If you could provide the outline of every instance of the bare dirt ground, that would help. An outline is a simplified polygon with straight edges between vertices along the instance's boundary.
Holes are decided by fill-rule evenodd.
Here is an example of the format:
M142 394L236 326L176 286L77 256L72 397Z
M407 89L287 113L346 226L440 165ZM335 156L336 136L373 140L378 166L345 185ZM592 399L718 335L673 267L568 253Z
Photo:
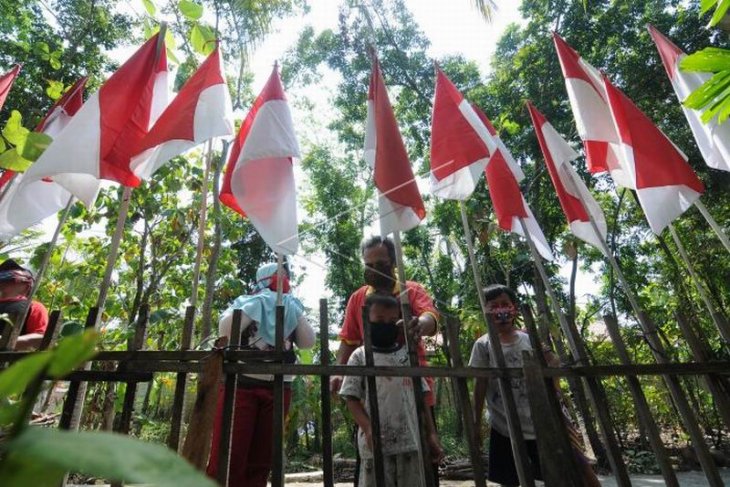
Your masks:
M681 487L704 487L709 485L702 472L681 472L677 474ZM665 485L661 476L647 475L636 475L631 477L632 483L634 487L659 487ZM440 480L440 487L471 487L475 484L470 481L458 481ZM285 484L288 487L313 487L321 485L321 482L304 482L290 481L290 476L287 474L287 480ZM613 478L609 477L600 477L601 483L607 487L613 487L617 485ZM723 479L727 485L730 485L730 469L719 469ZM352 482L347 483L338 483L334 485L337 487L352 487ZM497 484L488 483L490 487L498 486Z

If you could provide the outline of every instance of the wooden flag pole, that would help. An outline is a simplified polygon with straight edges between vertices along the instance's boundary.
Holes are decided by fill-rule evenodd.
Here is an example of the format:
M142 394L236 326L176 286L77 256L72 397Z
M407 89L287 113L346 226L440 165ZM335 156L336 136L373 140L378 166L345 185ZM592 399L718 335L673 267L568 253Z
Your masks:
M408 330L408 324L412 318L412 314L406 281L401 240L399 231L393 231L393 239L396 256L396 264L398 272L397 280L399 281L399 297L401 305L405 339L411 367L420 367L417 352L417 342L413 340ZM433 466L431 462L430 449L427 440L428 436L425 399L423 387L423 381L413 377L412 381L414 396L419 423L420 443L419 451L422 461L422 471L426 487L433 487L435 478L433 472Z
M663 377L668 390L679 413L683 423L692 441L694 449L710 486L717 487L724 485L713 459L704 441L704 435L698 424L696 416L690 405L677 376L664 375ZM599 230L590 211L588 214L593 230L600 242L604 253L607 257L615 272L627 298L643 331L643 335L657 363L668 363L667 351L661 341L656 327L641 309L616 260Z
M693 265L686 250L679 237L674 227L670 222L669 229L680 255L686 266L689 272L691 279L695 286L701 298L708 310L713 321L725 343L725 348L730 350L730 326L725 318L717 309L712 302Z
M604 438L609 463L619 486L630 486L631 482L625 465L622 458L620 449L612 427L611 419L608 413L608 405L604 390L598 380L594 378L584 378L589 399L596 415ZM554 313L557 317L561 328L567 339L573 355L579 365L588 366L589 362L588 354L583 342L576 328L570 324L561 309L542 262L542 258L539 254L523 218L519 218L520 223L534 262L549 298Z
M516 468L521 486L534 486L535 484L528 461L528 454L522 431L512 387L511 380L502 376L498 379L498 388L505 404L507 424ZM469 257L480 305L489 336L490 352L495 359L497 367L501 369L506 368L506 363L497 331L492 325L490 316L487 309L487 304L483 294L483 287L481 274L477 265L472 236L465 205L463 201L459 202L464 234L466 240ZM481 418L475 418L476 421L481 421Z
M113 234L105 270L95 308L93 328L97 328L100 326L113 272L116 262L124 228L127 219L131 196L132 188L125 186L120 199L120 206L117 218L115 233ZM74 406L68 429L77 430L80 424L87 390L87 382L81 382L75 395ZM164 39L167 28L167 22L161 22L156 46L157 56L165 49ZM91 363L87 362L84 366L85 371L89 369Z
M723 244L727 251L730 252L730 239L717 222L712 216L707 209L703 203L698 198L694 204L709 224Z

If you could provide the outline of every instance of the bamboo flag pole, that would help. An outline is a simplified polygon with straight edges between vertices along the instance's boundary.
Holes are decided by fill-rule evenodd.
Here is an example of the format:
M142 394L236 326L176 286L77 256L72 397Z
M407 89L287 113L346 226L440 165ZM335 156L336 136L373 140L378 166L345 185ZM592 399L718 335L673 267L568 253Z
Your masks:
M704 441L704 435L698 424L696 416L692 410L677 376L664 375L663 377L668 390L679 413L683 423L691 439L700 464L709 482L712 487L719 487L724 485L713 459ZM588 212L589 219L593 230L599 241L604 252L615 272L627 298L642 329L644 337L657 363L667 363L668 359L666 350L660 339L656 327L648 318L639 306L634 294L616 260L599 230L592 215Z
M275 373L273 385L273 416L272 427L274 440L273 445L273 453L271 487L282 487L284 483L284 388L283 375ZM284 319L283 292L284 264L284 254L277 253L276 323L275 338L275 352L281 356L284 352Z
M622 458L620 449L612 428L604 390L598 381L594 378L584 378L586 388L605 441L608 459L613 473L619 486L630 486L631 482ZM576 328L570 324L563 313L543 265L542 260L532 239L526 224L523 218L518 218L533 259L550 301L554 313L557 317L561 328L567 339L573 355L580 365L587 366L589 361L587 351L581 338Z
M411 368L420 366L417 354L417 342L412 339L408 329L408 325L413 317L407 288L400 231L394 231L393 236L398 274L397 278L399 282L399 297L401 305L405 339ZM413 377L412 381L414 396L419 423L420 443L419 452L421 456L422 471L426 487L432 487L434 483L433 467L431 460L426 422L426 407L423 386L423 381Z
M209 178L211 167L213 150L212 146L213 142L211 138L208 142L202 183L201 200L199 211L198 233L198 237L193 275L192 291L189 305L196 309L198 298L198 291L205 240L205 233L207 213L208 187ZM208 337L200 337L204 340Z
M730 239L717 222L712 216L707 209L703 203L698 198L694 204L709 224L723 244L729 253L730 251Z
M132 188L125 186L121 196L115 231L112 237L104 275L100 288L96 304L96 310L93 327L97 328L100 326L113 272L116 262L124 228L127 219L131 196ZM68 400L73 400L74 405L69 424L69 430L77 430L81 420L87 389L87 382L81 382L73 399L66 395ZM167 28L167 22L161 22L157 40L156 52L157 58L165 47L164 41ZM87 370L90 366L90 361L83 366Z
M498 381L498 387L505 405L508 427L513 455L519 480L522 486L535 486L531 468L528 463L528 454L522 431L511 382L507 377L500 377ZM498 368L506 368L506 363L498 334L492 323L488 313L486 301L483 294L483 288L481 274L477 265L472 236L465 205L463 201L459 202L464 235L466 240L469 257L480 305L489 336L490 352L494 358ZM475 419L479 421L480 417Z
M693 265L686 250L674 227L670 222L669 229L680 255L688 270L691 278L702 300L707 308L714 323L721 335L725 343L725 348L730 348L730 326L725 318L716 308L712 302Z

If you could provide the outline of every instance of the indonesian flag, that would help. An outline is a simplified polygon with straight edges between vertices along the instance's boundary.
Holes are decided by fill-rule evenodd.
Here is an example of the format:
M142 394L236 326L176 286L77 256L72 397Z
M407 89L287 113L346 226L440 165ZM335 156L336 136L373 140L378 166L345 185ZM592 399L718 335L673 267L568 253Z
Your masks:
M431 164L430 181L431 191L434 195L448 199L465 200L472 194L492 153L497 149L494 139L480 120L473 107L468 103L441 69L437 68L435 95L432 117L431 144Z
M374 169L374 179L379 195L379 214L381 234L385 235L398 231L406 231L416 227L425 216L425 209L388 96L377 59L373 59L373 63L368 96L364 151L363 158Z
M10 187L0 203L0 238L6 240L48 217L53 215L63 208L72 196L64 187L47 178L34 181L28 184L23 184L24 174L17 174L11 171L6 171L3 175L13 179ZM76 82L54 105L36 127L35 131L44 133L52 137L57 136L81 107L83 103L83 93L87 78L83 77ZM94 180L89 191L98 191L99 180ZM8 211L12 207L14 211Z
M547 260L554 260L550 247L539 225L522 194L518 184L525 176L521 169L500 140L500 148L494 152L485 170L490 196L499 225L504 231L513 232L526 238L520 220L521 218L524 222L530 237L541 256ZM496 131L490 121L482 111L474 107L480 118L493 136L496 136Z
M572 233L582 240L596 247L603 253L607 229L605 215L569 162L580 157L557 132L554 128L534 106L528 102L528 108L545 161L559 200L567 219ZM601 234L597 236L590 222L591 216Z
M706 124L701 121L701 112L682 106L683 110L699 148L708 166L719 170L730 171L730 124L719 124L715 118ZM649 24L648 28L658 50L665 68L678 99L682 102L694 91L711 78L711 74L692 72L684 72L680 70L679 63L686 54L655 28Z
M148 40L134 55L111 76L98 92L91 96L64 130L57 136L46 150L24 175L24 184L50 177L79 199L87 206L92 206L98 192L98 184L92 192L93 182L99 179L107 179L129 186L137 186L140 181L132 172L129 166L133 152L167 104L167 63L164 45L157 34Z
M617 185L629 188L634 186L631 175L626 173L626 163L621 158L620 139L613 122L601 73L588 63L557 34L552 35L563 73L570 102L575 119L579 135L583 142L589 172L594 174L608 171Z
M3 107L5 102L11 88L21 68L21 64L16 64L10 71L0 76L0 111Z
M298 248L298 227L296 203L296 191L292 157L299 157L299 147L294 131L291 115L276 66L266 84L242 124L238 135L232 146L219 200L242 215L247 216L265 241L275 252L288 255L295 254Z
M651 229L658 235L670 223L690 207L704 193L704 186L688 164L687 158L633 103L628 97L604 78L610 108L621 142L620 147L628 166L632 171L638 198Z
M140 178L147 179L158 169L172 158L214 137L233 135L233 119L231 99L223 72L220 49L217 47L185 84L174 99L162 114L147 135L142 139L130 166L133 172Z

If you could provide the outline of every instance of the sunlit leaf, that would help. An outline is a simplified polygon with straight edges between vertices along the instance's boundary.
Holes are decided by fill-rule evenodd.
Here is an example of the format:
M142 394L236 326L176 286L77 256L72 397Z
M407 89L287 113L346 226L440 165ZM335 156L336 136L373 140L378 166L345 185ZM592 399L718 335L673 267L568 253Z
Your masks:
M685 57L680 62L680 68L684 71L712 72L715 73L721 71L730 69L730 50L712 47L708 47Z
M23 172L27 170L33 162L24 158L18 153L17 148L11 148L0 155L0 168L17 172Z
M22 125L22 116L19 111L13 110L5 126L2 131L2 135L12 144L16 146L24 144L27 136L30 131Z
M689 108L700 109L704 107L718 96L730 83L730 71L724 71L714 75L706 82L693 92L684 100L683 104Z
M143 5L148 14L153 17L155 16L157 9L155 3L151 0L142 0Z
M194 50L199 53L206 56L214 50L216 38L215 34L211 28L204 25L197 24L191 29L190 38L190 42Z
M29 427L17 438L8 443L5 448L9 453L8 457L14 461L24 458L31 458L36 463L56 470L73 471L113 480L154 485L158 487L215 487L215 483L166 446L146 442L126 436L113 433L88 431L74 432L43 428ZM4 481L2 485L12 485Z
M187 19L193 21L197 20L201 18L203 13L203 6L196 3L190 0L180 0L179 4L178 4L181 12Z
M714 26L718 24L725 16L730 8L730 0L720 0L712 17L710 21L710 26Z
M51 354L47 352L34 354L20 360L12 365L0 374L0 399L4 399L12 395L17 395L24 391L28 385L43 369L49 362L51 358Z
M51 80L48 81L49 86L46 89L46 93L51 99L55 101L61 98L64 91L64 85L62 82Z
M704 14L716 4L718 0L701 0L700 5L700 14L702 15Z
M24 145L23 143L21 157L29 161L36 161L45 150L49 146L53 139L49 135L39 132L30 132L27 137Z

